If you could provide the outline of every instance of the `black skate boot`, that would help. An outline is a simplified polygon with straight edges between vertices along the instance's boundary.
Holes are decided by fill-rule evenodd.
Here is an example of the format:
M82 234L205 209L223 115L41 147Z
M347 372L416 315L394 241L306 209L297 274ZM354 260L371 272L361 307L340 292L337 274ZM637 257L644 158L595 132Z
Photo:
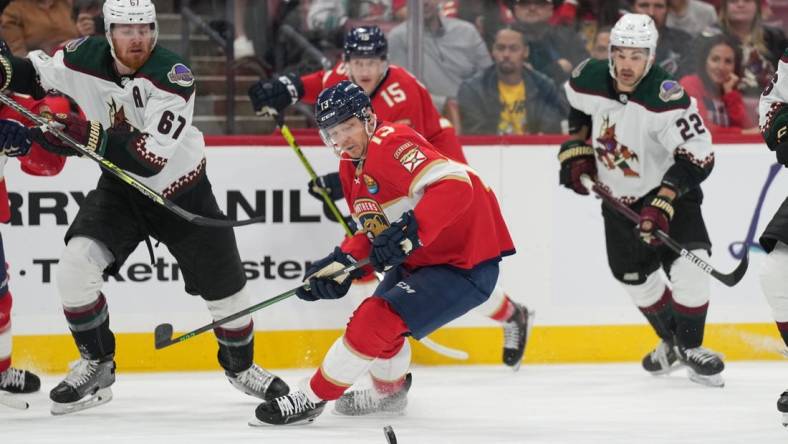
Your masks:
M674 348L673 344L662 339L653 351L648 353L642 360L642 366L646 371L655 376L668 374L677 369L682 365Z
M288 394L290 390L287 384L281 379L253 363L250 368L242 372L236 373L225 371L229 381L235 388L244 393L266 401L269 401Z
M90 360L81 358L70 370L63 381L50 391L50 398L53 402L51 409L52 415L62 415L72 413L105 404L112 399L112 392L110 387L115 381L115 362L111 358L107 360Z
M533 323L534 311L530 311L523 305L513 302L515 309L514 313L503 323L504 335L503 360L504 364L511 367L515 371L519 370Z
M0 391L5 391L14 394L23 394L37 392L40 388L40 380L38 376L28 371L11 367L0 374Z
M339 415L354 416L366 415L375 413L396 414L402 414L407 406L407 395L412 383L412 376L409 372L405 378L403 386L396 392L387 394L381 393L374 388L361 390L349 391L344 393L340 398L335 401L334 408L334 413Z
M676 346L675 349L681 362L687 366L689 379L694 382L713 387L724 387L724 382L721 373L725 367L720 354L703 347L687 348Z
M783 426L788 427L788 389L781 394L781 395L777 402L778 411L782 413L782 422Z
M265 424L278 425L289 425L307 423L313 422L316 417L321 414L325 407L327 401L323 401L316 403L311 402L305 393L299 390L294 392L260 404L255 411L257 422L250 422L250 426L257 426Z

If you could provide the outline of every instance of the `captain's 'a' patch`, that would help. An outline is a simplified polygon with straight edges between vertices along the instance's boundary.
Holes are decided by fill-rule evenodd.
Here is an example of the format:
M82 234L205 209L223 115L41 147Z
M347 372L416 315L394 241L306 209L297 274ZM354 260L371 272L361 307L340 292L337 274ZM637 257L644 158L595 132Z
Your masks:
M176 63L171 69L168 73L167 77L170 82L182 87L191 87L194 83L194 77L191 71L188 67L180 63Z
M682 98L684 95L684 90L678 81L672 80L664 80L660 86L659 97L662 101L667 102L673 101Z

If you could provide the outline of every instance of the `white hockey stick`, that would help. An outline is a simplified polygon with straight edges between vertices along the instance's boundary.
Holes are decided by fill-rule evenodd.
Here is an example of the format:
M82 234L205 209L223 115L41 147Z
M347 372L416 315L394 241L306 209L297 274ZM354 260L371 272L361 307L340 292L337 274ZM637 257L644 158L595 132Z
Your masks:
M453 349L442 345L437 343L433 341L428 337L421 338L419 342L431 350L439 354L458 360L466 360L469 358L469 354L462 350Z
M4 405L4 406L20 410L27 410L29 407L29 403L23 400L10 395L0 395L0 405Z

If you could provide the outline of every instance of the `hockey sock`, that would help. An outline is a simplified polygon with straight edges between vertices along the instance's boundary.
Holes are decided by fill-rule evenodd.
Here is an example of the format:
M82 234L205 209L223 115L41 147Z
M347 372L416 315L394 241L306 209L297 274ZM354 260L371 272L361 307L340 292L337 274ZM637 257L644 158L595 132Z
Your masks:
M345 334L334 343L324 359L322 364L309 382L310 390L317 398L324 400L338 399L356 380L370 369L374 359L388 353L399 353L404 347L404 336L408 331L406 324L384 299L376 297L369 297L357 308L348 324ZM316 398L311 401L317 402Z
M250 319L247 325L240 328L234 328L218 327L214 329L219 344L218 359L221 366L226 370L234 373L238 373L247 369L252 366L253 362L254 348L254 325L252 320Z
M0 374L11 366L12 339L11 330L11 320L10 315L12 303L11 293L7 291L7 285L0 284Z
M687 307L673 300L673 305L676 328L675 332L677 344L684 348L694 348L702 345L703 340L706 316L708 309L708 302L698 307Z
M788 347L788 322L776 322L778 329L783 340L786 346Z
M398 391L405 384L405 377L409 368L411 359L411 348L409 342L403 337L401 343L389 351L385 352L372 362L370 369L370 373L373 384L377 392L386 394Z
M510 318L516 309L515 305L508 296L509 295L504 295L504 298L498 309L489 317L496 321L500 322L504 322Z
M64 312L69 328L83 358L93 360L101 360L113 357L115 350L115 338L109 326L109 317L107 304L103 293L99 293L99 297L92 303L78 307L64 307Z
M646 307L638 307L641 312L646 318L655 331L658 336L662 339L670 342L673 338L674 326L674 316L671 304L671 292L669 288L665 287L661 298L655 303Z

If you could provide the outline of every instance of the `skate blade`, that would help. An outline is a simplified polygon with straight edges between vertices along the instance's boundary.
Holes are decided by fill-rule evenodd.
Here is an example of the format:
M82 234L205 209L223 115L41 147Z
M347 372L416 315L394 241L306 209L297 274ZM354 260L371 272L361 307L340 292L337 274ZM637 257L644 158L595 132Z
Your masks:
M284 424L272 424L261 421L256 418L248 421L248 425L255 428L260 427L270 427L291 426L306 425L311 424L315 420L317 416L314 416L300 420Z
M782 413L782 424L783 426L788 428L788 412L784 413Z
M111 400L113 396L110 387L105 387L107 388L100 389L88 399L81 400L71 403L61 403L53 402L51 409L51 414L55 416L65 415L99 406L105 404Z
M682 368L684 366L678 361L677 360L674 364L665 369L654 371L652 372L647 370L647 372L653 376L663 376L668 375Z
M695 372L695 371L688 367L688 376L691 381L704 386L723 388L725 384L724 380L720 374L710 375L701 375Z
M27 410L29 407L29 403L23 400L10 395L0 395L0 405L3 405L7 407L16 409L21 410Z

